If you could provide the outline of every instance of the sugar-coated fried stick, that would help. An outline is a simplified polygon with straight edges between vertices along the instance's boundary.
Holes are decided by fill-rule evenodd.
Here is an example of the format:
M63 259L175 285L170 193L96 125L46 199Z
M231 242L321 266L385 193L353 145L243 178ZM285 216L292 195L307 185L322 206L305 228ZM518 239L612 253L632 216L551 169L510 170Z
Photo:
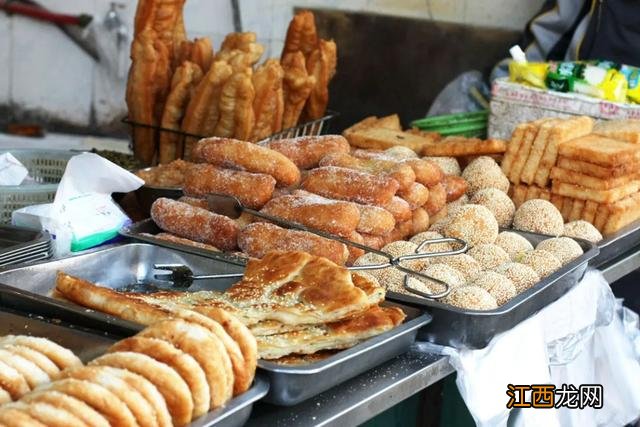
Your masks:
M304 55L299 51L285 54L281 60L281 64L284 71L283 89L285 109L284 110L282 128L287 129L293 127L297 124L305 104L315 84L315 78L307 72Z
M252 173L218 168L212 165L199 164L189 167L185 174L185 179L184 190L186 194L197 196L205 196L213 193L229 195L238 198L241 203L250 208L259 209L271 199L277 181L269 175Z
M307 60L306 65L308 73L314 76L315 80L315 84L307 100L305 107L305 118L313 120L318 119L324 116L329 100L329 90L328 86L336 71L337 61L337 47L335 41L320 40L318 47L310 55Z
M199 66L189 61L185 61L175 71L172 81L172 87L167 99L160 126L166 129L179 130L184 113L190 98L196 86L202 77L202 72ZM160 132L159 145L159 163L168 163L183 156L183 141L181 135L169 132Z
M447 195L447 202L451 202L459 199L463 195L467 192L468 186L467 181L460 177L452 175L449 175L444 177L443 183L445 187Z
M405 222L410 220L412 216L412 212L408 202L398 196L394 196L390 201L381 205L380 206L392 214L396 222L397 227L398 223Z
M251 135L255 120L253 105L255 94L254 88L250 76L244 73L235 73L224 84L220 97L219 104L220 117L212 134L223 137L233 137L244 140L248 140Z
M399 198L400 197L406 201L409 205L412 211L424 205L427 201L429 197L429 192L428 188L423 185L419 183L415 182L407 189L400 189L397 194Z
M293 162L277 151L245 141L229 138L214 137L200 140L196 150L202 158L210 164L244 170L250 172L272 175L281 186L292 186L300 181L300 173L297 167Z
M321 159L328 154L337 153L341 153L348 154L350 149L348 141L343 137L339 135L323 135L319 136L306 136L268 141L265 146L281 153L291 160L301 169L310 169L318 166Z
M441 183L429 188L429 197L427 201L423 207L424 207L430 216L434 216L446 205L447 199L447 193L446 188L444 184Z
M315 17L311 11L300 11L291 20L288 28L281 59L285 58L285 54L301 51L306 59L319 44L319 41L315 24Z
M261 140L280 130L284 109L284 102L282 85L283 83L284 72L278 60L273 59L269 59L256 70L252 76L252 80L255 92L255 97L253 103L253 109L255 116L255 123L250 140L254 141Z

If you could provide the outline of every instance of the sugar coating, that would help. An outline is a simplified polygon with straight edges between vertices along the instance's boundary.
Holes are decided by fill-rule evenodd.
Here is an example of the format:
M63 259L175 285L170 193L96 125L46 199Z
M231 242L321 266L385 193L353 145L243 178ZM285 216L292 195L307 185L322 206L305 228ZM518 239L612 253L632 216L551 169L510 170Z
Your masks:
M454 157L442 157L430 156L428 157L423 157L423 160L428 160L433 162L437 164L445 175L461 176L461 168L456 158Z
M484 206L492 212L501 228L510 228L516 208L513 202L506 193L496 188L484 188L474 193L470 200L470 203Z
M569 237L580 238L588 241L593 243L597 243L603 239L602 234L590 223L586 221L582 220L577 220L565 224L564 227L563 235Z
M540 249L535 249L535 250L522 253L518 256L518 262L519 262L530 267L542 278L546 277L561 268L561 263L557 257L553 253Z
M470 282L474 280L482 270L481 264L468 254L460 254L456 255L453 255L434 258L433 262L441 263L449 266L461 272L465 277L466 282Z
M535 249L527 239L520 235L514 232L506 231L502 231L496 239L495 244L500 247L510 256L511 260L514 260L520 253Z
M494 271L507 277L515 286L518 294L523 292L530 288L540 281L540 278L536 271L527 265L515 262L508 262L498 267Z
M525 202L516 210L513 220L513 228L520 230L549 235L554 236L562 235L564 231L564 222L561 214L555 206L551 202L540 199L533 199Z
M448 222L444 225L442 234L448 237L455 237L464 240L470 248L478 244L489 243L493 243L498 235L498 224L494 216L485 206L470 204L462 206L456 208L452 214Z
M513 282L504 275L491 271L486 271L475 279L470 285L481 287L494 297L498 305L503 305L511 299L517 294L516 288Z
M537 245L536 250L544 250L549 252L556 256L563 266L584 253L580 245L574 240L568 237L559 237L544 240Z
M443 299L443 302L460 308L475 310L489 310L497 308L498 304L494 297L486 290L477 286L470 285L458 288L454 288L448 296Z
M483 245L478 245L470 249L467 254L475 259L480 265L483 270L490 270L495 268L502 264L510 261L510 255L499 246L495 244L481 244Z

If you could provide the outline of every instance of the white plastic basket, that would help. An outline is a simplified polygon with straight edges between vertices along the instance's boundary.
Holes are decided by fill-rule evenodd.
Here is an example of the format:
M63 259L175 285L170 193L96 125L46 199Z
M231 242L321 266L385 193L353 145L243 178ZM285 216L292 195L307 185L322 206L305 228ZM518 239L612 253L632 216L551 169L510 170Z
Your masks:
M62 177L69 159L77 153L64 150L9 149L0 151L0 155L8 151L21 162L29 171L29 176L35 180L37 184L32 184L13 186L0 186L0 224L10 223L12 211L31 205L53 202L58 185Z

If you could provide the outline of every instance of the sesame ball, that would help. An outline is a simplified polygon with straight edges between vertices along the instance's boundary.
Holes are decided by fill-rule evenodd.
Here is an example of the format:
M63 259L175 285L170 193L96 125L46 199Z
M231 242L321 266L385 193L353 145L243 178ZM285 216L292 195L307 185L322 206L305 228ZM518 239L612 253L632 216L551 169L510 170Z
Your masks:
M531 243L527 239L520 235L514 232L504 231L498 234L498 236L496 239L495 244L500 247L509 255L513 261L520 253L534 249Z
M467 283L473 281L482 270L481 265L474 258L467 254L459 254L457 255L445 256L439 257L433 260L434 263L439 263L447 265L455 269L463 274Z
M424 160L428 160L433 162L438 165L445 175L461 176L461 169L459 163L455 157L439 157L433 156L431 157L423 157Z
M564 229L564 222L561 214L555 206L551 202L540 199L533 199L525 202L515 211L513 222L513 228L524 231L555 236L563 235Z
M459 206L465 205L469 203L469 198L466 193L461 196L461 197L447 204L448 209L452 209Z
M428 240L432 240L444 238L441 234L433 231L425 231L417 234L410 239L410 243L411 242L419 246L422 243ZM445 252L453 250L452 244L447 242L441 243L427 244L422 248L421 253L426 253Z
M519 262L532 268L537 273L540 278L544 278L561 268L561 263L556 256L545 250L537 249L532 251L528 251L520 254L517 258Z
M442 234L448 237L455 237L464 240L470 248L478 244L489 243L493 243L498 235L498 225L496 220L492 213L483 206L470 204L456 208L450 218L447 224L444 225Z
M582 220L576 220L568 223L564 225L564 230L562 234L568 237L580 238L588 241L593 243L597 243L603 239L602 234L590 223L586 221Z
M483 245L478 245L470 249L467 254L476 260L480 265L483 270L490 270L495 268L502 264L510 261L509 255L500 247L494 244L481 244Z
M486 290L477 286L464 286L459 288L454 288L449 295L442 300L445 303L456 307L473 310L491 310L497 308L498 305L494 297Z
M471 203L484 206L492 212L501 228L510 228L516 208L514 204L507 194L496 188L485 188L474 193L470 200Z
M502 305L512 299L517 294L515 286L512 281L503 275L492 271L488 271L477 277L475 281L470 285L481 287L490 293L495 299L498 305Z
M530 288L540 281L540 278L536 271L527 265L515 262L508 262L498 267L494 271L508 278L516 286L517 293L521 293Z
M358 257L354 262L353 266L358 266L378 264L388 262L388 258L372 253L366 253ZM376 270L371 270L372 272Z
M424 274L446 283L453 288L463 286L467 283L464 274L456 269L448 265L439 263L435 263L431 264L420 272ZM437 283L430 283L429 285L436 290L442 286Z
M544 250L549 252L556 256L563 266L584 253L580 245L574 240L568 237L559 237L544 240L537 245L536 250Z
M480 190L486 188L495 188L507 194L509 187L509 181L495 161L491 158L486 156L481 156L470 163L462 173L462 177L467 181L468 185L467 193L471 195Z
M392 242L384 246L381 250L389 254L395 258L399 257L403 255L416 254L417 244L413 243L414 242L400 240L398 241ZM401 262L402 266L413 269L418 271L425 267L429 263L427 259L408 260Z

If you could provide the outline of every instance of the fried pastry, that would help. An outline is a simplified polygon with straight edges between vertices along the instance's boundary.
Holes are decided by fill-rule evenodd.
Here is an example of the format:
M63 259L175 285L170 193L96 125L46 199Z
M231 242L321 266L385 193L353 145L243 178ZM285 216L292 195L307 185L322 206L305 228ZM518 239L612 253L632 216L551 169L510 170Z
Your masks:
M283 82L284 72L278 60L270 59L263 64L253 73L252 80L255 92L255 97L253 103L253 109L255 117L255 123L250 140L255 141L261 140L281 130L282 122L284 111Z
M403 199L397 196L393 196L387 203L382 204L379 206L390 212L395 219L396 223L406 222L411 219L412 215L411 209L408 203Z
M445 187L447 196L447 203L457 200L465 194L466 194L468 187L467 181L460 177L451 175L447 175L444 179L443 183Z
M279 186L290 186L298 183L300 179L300 172L295 164L279 152L245 141L228 138L214 137L201 140L198 144L199 155L209 163L221 167L231 167L254 173L261 173L273 176Z
M446 205L447 199L447 191L445 186L441 183L429 188L429 197L427 201L423 207L425 208L430 216L434 216Z
M288 53L294 53L300 51L306 60L317 47L319 43L315 22L315 18L312 12L307 10L298 12L291 20L288 28L281 58L282 60Z
M382 176L340 167L328 166L309 171L302 183L302 188L325 197L341 200L353 201L364 204L383 205L389 203L399 188L398 182L394 179L387 176Z
M356 204L360 212L360 220L355 230L362 234L366 241L365 235L373 235L378 236L386 234L392 231L396 224L396 221L393 215L387 210L381 207L369 205Z
M421 184L416 182L411 185L408 189L399 189L397 195L408 203L412 211L422 206L426 203L429 198L429 190L425 186Z
M255 122L255 117L253 109L253 103L255 96L255 91L250 76L244 73L236 73L229 78L225 83L222 89L219 102L219 120L214 129L213 134L221 137L232 137L243 140L247 140L251 137L251 133Z
M195 89L187 106L181 128L183 132L193 135L204 136L208 136L212 135L219 120L220 115L219 104L223 86L230 77L232 72L230 65L223 61L215 61ZM192 158L192 150L198 138L191 137L187 137L185 141L184 153L187 160Z
M233 250L236 246L238 227L236 223L228 217L216 214L207 210L166 198L159 198L151 205L151 217L158 226L164 230L186 238L215 246L225 250Z
M313 255L326 258L339 265L344 265L349 256L348 248L342 243L324 238L308 232L287 229L268 223L253 223L242 229L238 237L238 244L242 251L251 257L258 258L263 258L269 253L275 251L303 251Z
M315 84L315 77L307 72L304 54L299 51L284 54L281 60L281 64L284 71L283 87L284 107L282 129L288 129L294 127L298 122L305 104Z
M217 60L229 60L234 51L240 51L248 55L248 66L252 66L258 62L264 51L264 46L256 42L256 34L253 32L237 32L235 33L230 33L226 36L221 45L220 51L216 57Z
M93 408L84 402L76 398L53 390L47 391L35 391L27 395L22 399L25 403L38 402L48 403L60 408L70 413L76 417L86 425L94 427L110 427L109 421L101 414Z
M306 170L318 167L320 160L327 155L334 153L341 153L348 154L350 149L348 141L343 137L339 135L322 135L318 136L306 136L268 141L265 146L284 155L292 161L301 169Z
M236 197L244 206L255 209L259 209L271 199L277 181L270 175L223 169L207 164L198 164L190 167L186 172L184 190L186 194L198 197L203 197L209 194L222 194Z
M176 130L180 130L181 123L189 100L195 88L202 77L202 72L199 66L189 61L185 61L178 67L174 73L171 86L171 90L167 98L161 121L161 127L165 129ZM159 141L159 163L164 164L183 157L183 145L182 136L176 133L161 131Z
M315 84L306 102L304 115L306 119L314 120L324 117L329 100L329 90L328 86L336 71L337 61L337 47L335 41L320 40L318 46L309 56L306 62L307 72L315 78Z

